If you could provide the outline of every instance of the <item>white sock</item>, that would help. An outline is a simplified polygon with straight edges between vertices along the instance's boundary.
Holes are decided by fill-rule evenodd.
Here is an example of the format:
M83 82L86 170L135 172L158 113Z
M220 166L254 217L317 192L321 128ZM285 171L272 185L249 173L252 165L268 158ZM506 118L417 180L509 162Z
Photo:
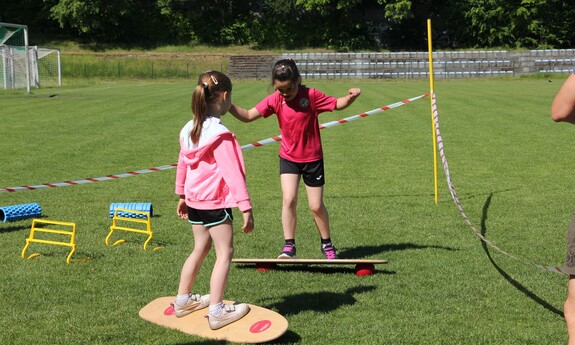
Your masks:
M219 316L221 313L224 307L224 304L225 303L222 302L212 305L209 306L209 313L214 316Z
M189 298L189 293L184 294L178 295L176 297L175 304L177 304L179 306L183 306L188 302Z

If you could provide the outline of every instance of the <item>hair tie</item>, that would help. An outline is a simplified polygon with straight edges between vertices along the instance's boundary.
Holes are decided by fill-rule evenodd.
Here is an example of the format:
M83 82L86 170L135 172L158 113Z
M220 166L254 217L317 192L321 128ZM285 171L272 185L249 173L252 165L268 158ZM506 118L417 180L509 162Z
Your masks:
M202 83L204 90L204 98L207 100L210 96L210 91L208 83L204 81L203 83L202 81Z

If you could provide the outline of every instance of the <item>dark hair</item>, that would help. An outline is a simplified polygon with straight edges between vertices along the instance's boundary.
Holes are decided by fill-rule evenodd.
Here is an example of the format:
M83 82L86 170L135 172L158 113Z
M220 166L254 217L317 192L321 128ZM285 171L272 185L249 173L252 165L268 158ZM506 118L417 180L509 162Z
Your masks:
M301 76L294 60L290 59L283 59L276 62L273 67L272 72L272 78L270 86L268 87L268 91L271 92L275 91L275 82L276 80L281 82L288 81L288 80L294 83L298 82L298 78L300 78L299 86L304 87L306 86L301 83Z
M224 74L218 71L208 71L201 74L198 79L198 83L192 95L191 107L193 115L194 124L190 134L192 141L192 143L197 144L199 140L203 123L207 115L207 106L219 100L220 94L227 91L227 92L231 93L232 89L232 84L230 79Z
M285 81L290 80L288 81L296 82L300 75L297 67L295 63L292 59L283 59L276 62L272 70L272 85L276 81Z

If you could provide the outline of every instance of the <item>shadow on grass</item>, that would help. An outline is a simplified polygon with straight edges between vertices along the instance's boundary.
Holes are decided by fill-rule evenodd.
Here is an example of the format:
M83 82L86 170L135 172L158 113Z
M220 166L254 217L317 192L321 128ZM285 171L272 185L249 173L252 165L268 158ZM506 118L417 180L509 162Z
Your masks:
M268 342L258 343L261 344L296 344L301 342L301 336L294 332L288 329L282 336L272 341ZM217 345L232 344L226 341L220 340L204 340L198 342L196 341L183 343L179 343L176 345Z
M203 340L201 341L192 341L188 343L178 343L175 345L219 345L230 344L226 341L222 340Z
M477 198L482 197L488 193L478 193L476 194L471 194L466 196L460 197L458 197L459 201L470 200ZM503 189L495 191L489 192L489 198L493 196L493 194L503 193L506 192L516 190L519 188L506 188L508 189ZM444 200L439 202L440 203L450 203L454 201L450 198Z
M178 343L175 345L217 345L222 344L220 345L228 344L230 343L226 341L210 340L203 340L201 341L194 341L182 343Z
M288 331L283 335L279 338L274 341L266 343L267 344L280 344L278 343L287 344L293 344L300 343L302 339L298 334L288 329Z
M0 233L6 233L24 230L30 230L31 226L30 224L25 224L27 225L13 225L5 227L0 227Z
M513 286L518 290L537 303L549 311L554 313L561 317L564 317L563 311L560 310L541 298L514 279L506 272L502 268L496 264L490 253L489 249L486 243L480 240L482 246L489 260L497 271ZM487 215L493 194L490 194L487 199L484 205L482 210L481 227L481 234L485 237L487 226L486 228Z
M365 293L375 290L376 286L367 286L359 285L340 293L328 291L310 292L296 294L285 296L282 301L267 306L267 308L277 310L277 312L285 316L294 315L307 311L311 311L321 313L329 313L343 306L354 305L357 301L353 295Z
M13 222L15 224L5 227L0 227L0 233L5 233L18 231L23 230L30 230L32 225L32 219L45 219L49 218L49 216L44 214L42 215L41 215L29 218L20 219Z
M354 259L367 257L374 256L387 252L408 250L415 249L426 249L430 248L435 249L439 249L452 251L457 249L446 247L440 246L436 246L420 245L412 243L397 243L395 244L388 244L373 246L360 246L352 248L347 249L343 249L338 252L338 257L342 259Z
M333 274L355 274L355 269L353 264L349 267L345 267L342 265L335 265L321 266L327 264L293 264L288 263L284 264L273 265L268 269L271 270L281 272L306 272L310 273ZM377 269L377 267L382 267L377 265L374 274L381 274L392 275L396 272L390 271ZM252 264L239 264L237 267L241 269L255 269L256 265ZM266 274L268 272L263 271L262 274Z

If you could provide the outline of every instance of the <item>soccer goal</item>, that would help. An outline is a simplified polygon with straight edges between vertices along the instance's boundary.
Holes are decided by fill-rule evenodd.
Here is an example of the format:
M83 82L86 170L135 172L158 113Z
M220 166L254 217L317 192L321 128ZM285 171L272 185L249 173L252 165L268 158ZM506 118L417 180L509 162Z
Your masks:
M31 67L33 82L32 86L39 87L61 87L61 54L59 49L55 49L33 46L28 48L33 55Z
M25 88L29 93L31 87L50 86L61 86L61 64L60 51L57 49L52 49L35 46L29 46L28 39L28 29L26 25L13 24L0 22L0 80L4 89L12 89Z

